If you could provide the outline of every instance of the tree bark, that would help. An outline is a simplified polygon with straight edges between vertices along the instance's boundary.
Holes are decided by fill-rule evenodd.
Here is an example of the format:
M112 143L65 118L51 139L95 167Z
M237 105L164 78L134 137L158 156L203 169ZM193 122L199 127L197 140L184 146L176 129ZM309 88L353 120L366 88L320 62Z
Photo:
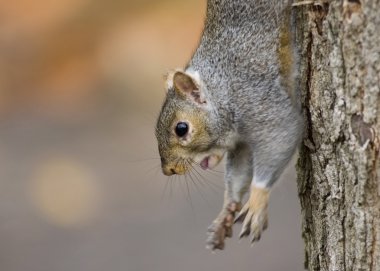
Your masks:
M296 6L297 20L297 41L300 51L302 101L306 123L304 138L297 167L298 173L298 188L302 211L302 231L305 244L305 267L309 270L343 271L350 270L365 270L380 271L380 165L379 161L380 129L380 0L341 0L339 1L325 1L321 3Z

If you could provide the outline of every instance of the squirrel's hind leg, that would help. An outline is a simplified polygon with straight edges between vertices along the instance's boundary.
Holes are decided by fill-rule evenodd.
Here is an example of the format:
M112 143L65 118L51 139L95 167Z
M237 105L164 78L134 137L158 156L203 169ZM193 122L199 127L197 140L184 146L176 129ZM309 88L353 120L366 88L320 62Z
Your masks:
M275 137L272 137L267 135L259 139L260 145L255 146L253 153L253 169L254 175L249 198L234 222L242 222L243 224L242 229L239 238L251 236L251 241L254 242L259 240L263 231L267 228L268 224L268 212L267 212L271 187L278 179L294 153L298 143L298 133L284 135L280 130L271 134Z
M225 187L226 187L223 206L221 211L217 217L210 226L208 230L207 248L212 250L224 248L224 238L232 236L232 227L234 223L235 213L241 210L242 203L241 205L242 198L249 188L252 178L252 155L250 147L242 144L238 144L235 150L228 152L227 156L225 180Z

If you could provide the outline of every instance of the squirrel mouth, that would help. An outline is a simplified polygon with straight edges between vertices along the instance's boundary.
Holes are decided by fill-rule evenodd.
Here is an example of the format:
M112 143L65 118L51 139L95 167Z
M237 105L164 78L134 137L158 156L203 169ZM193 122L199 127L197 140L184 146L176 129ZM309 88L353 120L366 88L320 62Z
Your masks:
M200 167L204 170L211 169L215 167L219 162L221 159L221 157L217 155L210 155L206 157L200 162Z
M207 170L209 167L209 161L210 157L208 156L202 160L200 164L200 165L203 170Z

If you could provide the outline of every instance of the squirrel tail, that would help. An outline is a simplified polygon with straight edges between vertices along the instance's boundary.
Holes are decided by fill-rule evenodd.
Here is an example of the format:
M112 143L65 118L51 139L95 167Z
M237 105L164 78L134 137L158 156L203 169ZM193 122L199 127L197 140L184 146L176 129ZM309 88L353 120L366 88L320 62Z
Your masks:
M297 81L299 76L299 59L298 52L296 44L296 23L295 25L296 18L294 10L291 5L289 0L289 5L284 9L283 20L280 30L278 53L280 66L280 72L282 79L282 84L286 90L293 104L296 108L300 109L300 93Z

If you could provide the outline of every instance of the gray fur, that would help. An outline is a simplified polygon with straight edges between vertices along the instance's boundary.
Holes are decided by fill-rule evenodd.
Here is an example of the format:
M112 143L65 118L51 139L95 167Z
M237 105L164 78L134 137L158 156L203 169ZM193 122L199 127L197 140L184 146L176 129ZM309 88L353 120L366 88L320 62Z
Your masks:
M248 190L251 183L261 188L270 189L278 178L296 150L302 134L302 119L299 106L299 94L294 90L285 88L298 85L286 83L297 78L296 65L292 67L294 71L287 78L281 73L279 53L280 33L285 23L290 28L293 20L287 20L290 13L284 12L289 6L289 1L263 0L208 0L205 27L199 45L185 69L190 74L195 72L199 73L201 84L201 91L207 103L207 108L181 96L174 89L170 88L157 122L156 131L163 168L169 164L182 159L186 156L221 149L227 151L227 158L225 178L226 192L224 207L212 226L208 242L212 249L224 249L224 233L232 229L224 224L236 210L228 210L229 203L240 204L243 196ZM177 112L185 112L192 116L197 116L206 132L200 142L196 142L182 150L176 147L172 129L174 120ZM254 218L246 216L244 225L251 225L252 240L257 240L266 226L266 206ZM293 63L297 63L296 52L292 52ZM240 236L246 235L246 226ZM288 93L293 93L295 97L290 97Z
M209 0L207 4L207 12L204 30L200 43L185 69L199 72L202 81L205 86L203 90L207 99L212 105L214 110L203 114L205 125L212 139L207 148L234 146L236 142L225 142L233 131L239 135L238 140L246 143L251 147L253 154L253 166L255 182L262 183L269 187L274 183L293 154L299 141L302 129L302 120L299 109L292 105L292 100L282 85L280 80L290 80L282 77L279 72L279 61L277 51L279 40L279 33L283 18L284 10L288 5L288 1L239 0L235 1L223 0ZM156 132L159 143L160 155L168 148L167 140L169 136L172 113L185 108L199 115L199 110L190 102L182 99L176 95L174 89L170 88L157 123Z
M279 62L277 50L283 11L288 5L288 1L245 1L209 0L207 6L207 15L204 31L199 45L187 67L200 73L202 81L206 86L205 90L207 99L213 102L218 114L213 121L219 131L226 131L226 127L232 126L240 136L240 140L249 143L253 150L254 156L253 160L256 182L264 182L270 187L276 180L294 152L302 130L300 111L292 105L291 99L282 87L280 82L287 79L280 78L279 69Z

